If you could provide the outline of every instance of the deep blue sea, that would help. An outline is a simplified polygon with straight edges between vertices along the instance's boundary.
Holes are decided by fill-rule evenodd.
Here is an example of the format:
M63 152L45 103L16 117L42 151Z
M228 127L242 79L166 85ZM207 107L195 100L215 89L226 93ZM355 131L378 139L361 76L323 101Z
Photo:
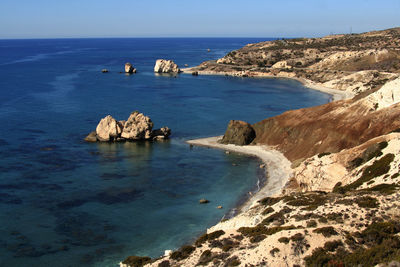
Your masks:
M211 149L196 147L190 148L184 140L223 134L229 119L243 120L253 123L288 110L329 102L329 95L305 88L298 82L287 80L239 78L219 76L194 76L181 74L176 77L155 75L152 71L156 58L172 59L182 67L186 64L193 66L204 61L221 57L231 50L239 48L246 44L268 39L233 38L204 38L190 39L174 38L170 39L65 39L43 40L0 40L0 266L115 266L128 255L146 255L154 257L162 255L166 249L175 249L192 240L229 213L250 191L255 190L258 179L265 179L260 168L258 159ZM153 143L84 143L83 138L94 129L101 118L109 114L120 120L125 119L136 109L152 118L156 128L166 125L173 131L170 141ZM120 74L126 62L131 62L138 70L137 75ZM202 197L211 201L206 205L197 204ZM103 68L109 69L110 73L100 73Z

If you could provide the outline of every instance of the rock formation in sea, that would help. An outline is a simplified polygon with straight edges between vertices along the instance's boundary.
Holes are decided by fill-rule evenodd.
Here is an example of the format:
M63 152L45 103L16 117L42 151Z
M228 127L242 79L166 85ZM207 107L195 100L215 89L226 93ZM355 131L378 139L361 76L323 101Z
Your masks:
M154 68L154 72L157 73L179 73L180 71L180 70L177 64L175 64L172 60L158 59L155 64Z
M133 111L129 117L126 121L118 121L110 115L105 116L107 117L102 118L96 128L96 131L91 132L85 139L85 141L90 142L95 142L97 141L104 142L137 141L140 140L156 140L167 139L171 134L171 130L166 126L159 129L153 130L153 123L151 119L138 111Z
M231 120L228 125L227 129L223 137L220 141L220 143L225 144L230 144L241 145L241 146L250 144L254 139L256 137L256 133L253 128L249 123L243 121L237 120Z
M112 141L116 139L121 135L122 131L123 125L119 124L111 115L107 115L105 118L101 119L99 123L96 128L96 132L97 138L100 141Z
M130 74L135 73L137 72L136 68L134 68L132 64L128 62L128 63L125 64L125 73L126 73Z

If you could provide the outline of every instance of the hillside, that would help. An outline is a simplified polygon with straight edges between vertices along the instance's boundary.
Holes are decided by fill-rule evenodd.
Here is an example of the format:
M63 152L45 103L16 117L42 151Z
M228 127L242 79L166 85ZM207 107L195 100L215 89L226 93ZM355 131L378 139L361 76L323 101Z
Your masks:
M326 36L322 38L305 38L278 40L249 44L242 48L231 52L222 58L214 61L207 61L196 67L184 70L188 72L197 71L204 74L223 74L241 76L294 77L300 79L305 79L325 87L346 91L354 95L370 90L376 90L386 82L395 78L400 74L400 27L387 30L371 32L360 34Z
M253 199L252 204L235 217L221 222L209 229L192 244L184 246L162 258L154 260L138 257L127 258L121 266L139 266L144 262L152 266L390 266L399 266L400 258L400 119L400 28L353 35L338 35L312 39L279 40L248 45L216 61L208 61L185 72L197 71L201 74L215 74L270 77L291 77L348 93L346 99L315 107L289 111L253 124L256 136L250 146L240 146L240 152L259 150L274 151L290 160L286 167L275 164L274 168L289 169L287 177L279 176L285 185L277 194L258 197L266 191L262 190ZM269 167L266 161L267 186L277 172ZM230 150L233 145L218 144L211 147Z

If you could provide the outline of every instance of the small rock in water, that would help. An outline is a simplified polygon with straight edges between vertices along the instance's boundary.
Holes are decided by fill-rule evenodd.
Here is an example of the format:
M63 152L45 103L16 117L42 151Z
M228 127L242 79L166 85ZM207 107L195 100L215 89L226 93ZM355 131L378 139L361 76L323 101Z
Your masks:
M209 203L209 200L202 198L204 199L200 199L199 202L200 204L204 204Z
M198 71L195 71L193 72L192 73L193 76L198 76Z
M230 151L225 151L225 154L230 154Z
M262 164L258 167L261 168L265 168L267 166L264 164Z
M108 73L109 72L108 69L102 69L102 73Z
M92 131L84 140L87 142L97 142L97 135L96 131Z
M220 205L216 207L218 208L216 209L220 209L224 208Z
M234 163L232 163L232 166L238 166L238 164Z
M211 52L211 49L207 49L207 52Z
M135 73L137 72L136 68L134 68L132 64L128 62L128 63L125 64L125 73L130 74Z
M185 67L188 67L188 64L184 64Z

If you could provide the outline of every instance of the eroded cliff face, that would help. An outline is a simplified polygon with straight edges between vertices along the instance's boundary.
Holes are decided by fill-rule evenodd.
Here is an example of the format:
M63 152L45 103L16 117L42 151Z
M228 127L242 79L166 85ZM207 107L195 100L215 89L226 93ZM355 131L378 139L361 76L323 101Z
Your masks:
M400 78L388 83L379 90L368 96L358 100L347 100L334 102L315 107L289 111L278 116L266 119L253 125L256 132L256 137L253 144L264 144L272 146L284 153L286 157L293 161L305 159L317 154L330 152L331 153L336 152L359 145L369 140L378 136L387 134L399 128L400 128L400 106L397 95L400 93Z

